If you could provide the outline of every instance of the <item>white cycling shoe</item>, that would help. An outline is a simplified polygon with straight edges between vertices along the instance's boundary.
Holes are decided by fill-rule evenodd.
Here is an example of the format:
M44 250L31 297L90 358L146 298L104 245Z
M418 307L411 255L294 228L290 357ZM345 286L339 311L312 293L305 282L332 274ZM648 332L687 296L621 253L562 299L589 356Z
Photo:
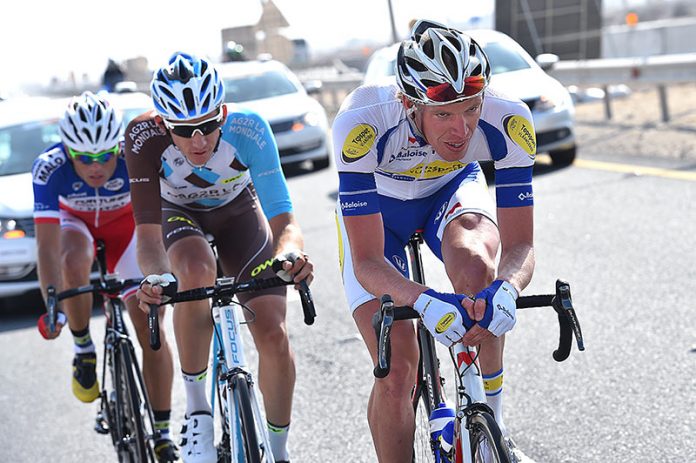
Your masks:
M187 417L185 423L182 427L181 434L180 455L182 460L186 463L217 463L217 451L214 445L214 422L211 414L203 411L193 413Z

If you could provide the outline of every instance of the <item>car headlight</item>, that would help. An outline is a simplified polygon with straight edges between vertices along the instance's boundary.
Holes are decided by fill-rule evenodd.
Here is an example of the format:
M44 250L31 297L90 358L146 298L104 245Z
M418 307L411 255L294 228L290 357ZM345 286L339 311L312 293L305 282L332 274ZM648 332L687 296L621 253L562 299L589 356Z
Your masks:
M0 219L0 237L7 239L11 239L22 238L26 236L25 231L21 228L16 220L12 219Z
M537 111L546 111L551 110L558 107L564 107L570 104L571 101L570 96L567 92L559 92L548 92L540 96L537 102L533 108Z
M321 118L318 112L312 111L310 111L303 116L302 120L306 125L311 126L316 126L320 125L321 121Z

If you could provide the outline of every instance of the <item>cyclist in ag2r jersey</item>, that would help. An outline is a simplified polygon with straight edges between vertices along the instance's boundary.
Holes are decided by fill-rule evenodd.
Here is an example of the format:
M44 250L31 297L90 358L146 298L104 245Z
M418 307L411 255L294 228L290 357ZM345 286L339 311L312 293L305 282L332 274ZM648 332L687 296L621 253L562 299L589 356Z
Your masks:
M343 103L332 125L336 165L339 173L338 221L341 268L346 295L355 321L374 361L377 350L371 316L379 309L378 296L390 293L396 305L412 305L435 338L449 347L458 342L481 346L480 358L488 401L510 447L512 458L522 459L502 420L503 335L514 326L517 294L528 285L534 269L532 172L536 146L530 111L526 105L489 87L490 67L483 49L464 33L427 20L415 23L409 39L401 42L396 63L396 85L362 86L353 91ZM414 328L406 322L393 326L392 371L386 378L375 380L367 415L379 462L411 462L414 421L411 394L418 365L418 346ZM420 229L428 246L443 263L456 294L441 293L411 281L404 248L411 234ZM478 161L493 161L496 179L496 205L490 195ZM501 252L498 264L495 258L500 247Z
M71 100L59 124L62 142L49 148L38 156L33 165L34 215L38 253L38 270L42 291L51 285L61 290L87 285L94 257L94 240L101 240L105 242L107 271L125 279L142 277L135 256L136 245L128 179L125 162L121 155L122 120L120 113L105 98L86 92ZM148 343L147 317L137 308L136 287L121 294L143 350L143 373L153 408L156 428L160 431L160 438L154 445L160 462L174 461L178 458L176 448L169 436L169 427L173 365L171 351L162 331L162 349L153 352ZM96 355L89 329L92 306L91 294L62 301L74 342L74 351L72 389L75 396L83 402L93 402L100 394L96 373ZM58 337L63 322L53 334L47 330L44 315L39 324L42 334L49 339Z
M205 60L178 52L154 76L150 87L157 115L145 114L131 122L126 131L126 152L138 241L138 260L146 276L138 295L143 310L148 310L148 304L166 302L162 287L183 290L214 285L217 263L205 235L213 235L223 273L243 281L253 278L273 276L271 263L275 256L288 256L282 274L288 280L312 282L313 265L303 250L303 236L292 212L292 204L280 164L278 152L269 124L256 113L224 102L224 87L216 69ZM277 461L289 461L287 441L295 376L294 360L285 324L286 288L282 287L239 295L239 300L255 312L254 322L249 327L259 353L259 383L263 396L273 454ZM182 457L186 463L217 462L211 408L206 395L206 377L213 327L208 300L175 304L174 325L187 398L185 421L182 431Z

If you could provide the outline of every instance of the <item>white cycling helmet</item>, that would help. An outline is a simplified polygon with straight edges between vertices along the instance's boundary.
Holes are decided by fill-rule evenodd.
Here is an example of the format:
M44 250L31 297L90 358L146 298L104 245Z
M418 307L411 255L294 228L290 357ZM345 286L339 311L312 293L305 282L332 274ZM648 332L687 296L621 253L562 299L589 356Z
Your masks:
M59 123L60 134L64 144L76 151L82 152L97 153L111 149L118 144L121 136L122 118L120 111L111 105L107 99L86 90L79 96L73 97Z
M197 118L208 114L224 102L224 86L216 69L207 61L185 53L176 53L170 58L168 66L163 67L154 74L151 84L151 93L156 111L165 119L173 121L183 121Z
M395 75L398 85L403 94L415 102L430 105L441 105L473 98L483 93L490 80L490 68L488 60L480 45L464 33L435 22L422 20L414 25L409 39L402 42L397 55Z

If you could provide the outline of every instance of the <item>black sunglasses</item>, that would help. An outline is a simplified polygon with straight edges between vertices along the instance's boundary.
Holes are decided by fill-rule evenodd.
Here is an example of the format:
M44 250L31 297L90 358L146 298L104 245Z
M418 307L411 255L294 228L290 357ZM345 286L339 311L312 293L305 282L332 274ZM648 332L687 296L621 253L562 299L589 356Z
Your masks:
M220 127L223 117L223 112L222 107L220 107L217 114L209 118L202 121L193 123L185 122L173 122L165 119L163 120L165 127L175 135L186 138L192 138L195 133L199 132L204 136L211 134Z

